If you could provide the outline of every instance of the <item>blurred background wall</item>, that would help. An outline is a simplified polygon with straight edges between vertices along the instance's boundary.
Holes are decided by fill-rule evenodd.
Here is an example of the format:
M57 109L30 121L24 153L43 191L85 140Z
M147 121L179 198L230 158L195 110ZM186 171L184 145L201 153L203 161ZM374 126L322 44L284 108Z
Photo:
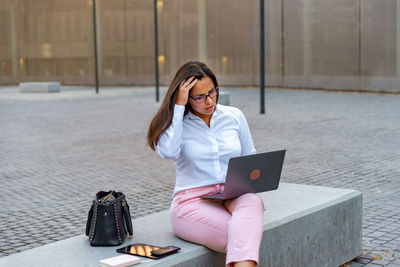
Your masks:
M265 78L267 86L281 87L400 92L400 0L265 0L265 39L266 67ZM93 0L0 0L0 85L15 84L25 81L58 81L67 85L94 85ZM207 63L216 74L222 86L257 86L259 77L259 0L158 0L159 52L160 82L166 86L180 65L191 59L198 59ZM155 77L153 0L96 0L100 85L154 85Z

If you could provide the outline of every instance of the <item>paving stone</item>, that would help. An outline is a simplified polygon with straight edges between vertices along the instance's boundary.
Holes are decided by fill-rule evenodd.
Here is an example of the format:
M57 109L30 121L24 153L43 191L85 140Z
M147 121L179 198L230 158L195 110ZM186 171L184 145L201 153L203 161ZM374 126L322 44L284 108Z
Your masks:
M375 238L377 237L381 237L385 235L385 233L381 231L376 231L371 233L365 236Z
M358 258L353 261L354 262L362 264L366 264L372 261L371 260L371 259L362 258Z
M373 260L371 263L379 265L385 265L389 263L388 261L382 260Z
M390 237L390 235L386 235L384 236L378 237L376 240L387 242L392 240L397 237L395 236Z
M352 262L346 266L350 267L363 267L365 264L357 262Z
M386 254L388 255L383 255L383 260L389 262L391 262L395 260L397 258L395 257L390 256L392 255Z
M394 261L390 262L391 263L387 266L391 266L396 267L400 266L400 258L396 258Z

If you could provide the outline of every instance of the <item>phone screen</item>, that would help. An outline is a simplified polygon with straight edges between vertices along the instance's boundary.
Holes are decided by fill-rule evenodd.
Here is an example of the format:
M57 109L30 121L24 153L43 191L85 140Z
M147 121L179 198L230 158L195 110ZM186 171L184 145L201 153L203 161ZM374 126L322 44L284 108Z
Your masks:
M153 259L157 259L161 258L160 256L152 255L151 251L160 249L160 247L147 244L137 243L138 244L134 244L121 248L117 249L117 252L144 257L150 258Z
M152 255L159 256L166 256L172 254L176 252L181 249L178 247L173 246L169 246L167 247L161 248L157 250L151 251Z

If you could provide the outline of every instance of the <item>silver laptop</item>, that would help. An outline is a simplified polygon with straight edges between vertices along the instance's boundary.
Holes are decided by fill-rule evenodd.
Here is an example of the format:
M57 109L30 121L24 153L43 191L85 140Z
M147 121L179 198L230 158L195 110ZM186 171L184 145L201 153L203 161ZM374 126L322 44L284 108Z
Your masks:
M275 151L249 155L238 157L234 157L229 160L227 174L225 183L224 192L216 195L205 195L200 198L204 199L220 199L224 200L234 198L247 193L255 193L273 190L277 190L279 183L285 154L285 150L278 150L280 151Z

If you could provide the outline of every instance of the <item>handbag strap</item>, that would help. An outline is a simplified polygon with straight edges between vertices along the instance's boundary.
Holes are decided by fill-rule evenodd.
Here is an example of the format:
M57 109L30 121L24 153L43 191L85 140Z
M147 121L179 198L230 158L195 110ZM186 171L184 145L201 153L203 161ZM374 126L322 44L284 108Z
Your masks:
M117 235L120 243L124 242L123 241L121 236L121 232L119 227L120 225L118 219L119 216L118 215L117 206L115 202L113 205L112 203L113 210L114 208L114 212L115 226L117 231Z
M88 213L88 217L86 226L86 230L85 232L86 236L89 236L90 228L91 223L93 215L94 203L94 201L93 201L90 209Z
M94 238L96 226L97 221L98 205L95 201L93 211L93 215L91 221L91 225L89 235L89 242L92 242Z
M122 203L123 213L125 221L126 227L127 225L127 230L130 236L134 235L133 234L133 230L131 218L129 207L129 206L126 200L124 199L123 198Z

